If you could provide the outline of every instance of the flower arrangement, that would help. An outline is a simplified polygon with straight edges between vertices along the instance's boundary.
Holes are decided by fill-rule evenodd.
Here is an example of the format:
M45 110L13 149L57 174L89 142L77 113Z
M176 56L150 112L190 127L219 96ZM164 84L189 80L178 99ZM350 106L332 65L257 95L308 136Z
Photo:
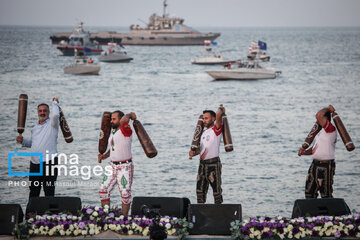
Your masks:
M37 215L27 220L24 225L18 226L23 229L15 229L15 233L20 232L24 233L24 229L28 229L28 236L81 236L94 235L104 231L110 230L120 234L133 235L141 235L145 236L149 235L149 227L154 223L153 219L146 218L145 216L132 216L126 217L122 215L121 209L117 208L109 208L109 206L101 207L90 206L82 208L76 216L70 213L51 214ZM159 218L159 225L164 226L168 235L176 235L180 240L187 235L187 230L190 225L185 219L180 219L166 216ZM20 237L20 238L24 238L24 234ZM19 237L19 234L16 234Z
M244 220L243 222L235 221L231 223L232 239L292 239L309 238L313 237L320 238L324 237L341 238L347 237L354 238L360 238L360 214L354 214L352 215L348 215L336 217L329 216L305 217L290 219L280 216L275 218L263 217L250 218L249 220Z

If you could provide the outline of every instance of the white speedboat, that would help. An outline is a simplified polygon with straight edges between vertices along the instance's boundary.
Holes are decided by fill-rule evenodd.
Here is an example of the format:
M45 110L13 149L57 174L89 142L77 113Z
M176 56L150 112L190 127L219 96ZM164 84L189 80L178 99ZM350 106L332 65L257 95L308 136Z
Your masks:
M108 43L108 45L109 47L107 52L99 57L99 61L106 62L111 62L115 63L120 62L129 62L134 59L133 58L127 55L127 53L121 49L122 47L115 43Z
M266 69L261 66L256 62L236 62L234 65L238 67L230 67L233 65L229 64L223 68L225 69L211 70L205 72L208 74L216 80L246 80L269 79L274 79L281 72L270 69Z
M232 63L236 61L234 60L227 60L223 58L220 53L213 51L214 50L210 47L207 46L211 44L216 45L218 45L214 42L211 42L207 40L208 41L204 41L205 47L203 56L196 59L192 60L191 61L192 64L205 65L222 65L226 64L230 62Z
M75 63L64 68L64 72L65 74L84 75L98 75L101 67L99 65L95 64L91 58L88 61L87 58L84 56L76 56L75 59Z

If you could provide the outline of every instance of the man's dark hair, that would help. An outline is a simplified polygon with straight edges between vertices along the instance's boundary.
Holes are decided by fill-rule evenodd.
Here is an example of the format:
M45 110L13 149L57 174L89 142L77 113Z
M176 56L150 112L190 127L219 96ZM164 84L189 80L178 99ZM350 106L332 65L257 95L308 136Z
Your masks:
M332 112L328 111L324 114L325 118L326 116L330 123L331 121L331 113Z
M124 115L125 114L121 111L119 110L115 110L117 111L112 112L112 114L117 113L120 120Z
M41 106L46 106L48 109L49 111L49 105L45 103L42 103L38 105L37 108L37 109Z
M214 111L210 110L205 110L204 109L203 114L208 113L210 113L212 117L216 117L216 113Z
M159 224L155 223L153 225L149 227L150 234L149 234L150 239L155 240L163 240L167 238L167 234L164 226L160 226Z

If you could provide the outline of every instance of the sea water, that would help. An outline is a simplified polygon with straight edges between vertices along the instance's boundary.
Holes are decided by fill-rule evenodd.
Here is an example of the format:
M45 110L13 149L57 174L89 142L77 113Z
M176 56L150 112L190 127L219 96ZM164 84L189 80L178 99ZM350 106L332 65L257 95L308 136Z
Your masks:
M79 158L67 163L68 168L87 166L92 169L99 164L97 160L101 116L104 111L122 110L127 113L133 110L146 129L158 151L158 155L151 159L146 157L135 134L133 140L134 179L132 189L132 196L157 196L188 197L192 203L196 203L196 178L199 161L198 156L189 161L188 154L197 119L204 109L216 110L221 103L226 108L235 150L226 154L222 142L220 146L220 156L222 163L222 183L224 203L242 204L243 216L290 216L294 200L304 198L305 178L311 162L311 156L298 157L297 152L315 121L315 115L318 110L332 104L342 119L356 146L360 144L360 80L360 50L359 46L360 28L249 28L199 29L205 31L222 32L215 47L227 59L245 59L252 40L266 41L271 61L262 65L282 71L281 75L275 79L252 81L214 81L204 71L223 67L191 65L190 61L201 54L204 46L180 46L176 47L146 46L126 46L127 54L134 58L133 62L113 64L96 62L102 67L98 76L65 75L62 68L73 63L73 57L64 57L50 41L49 36L57 32L70 32L72 27L38 27L0 26L0 95L1 99L0 157L0 203L20 203L25 211L29 190L24 176L8 176L8 153L16 151L29 153L29 149L21 149L16 143L17 110L19 94L26 93L29 97L26 127L23 136L27 138L37 121L36 106L43 102L50 104L52 97L58 97L74 138L72 144L65 143L60 130L58 140L58 151L69 157L75 154ZM336 174L334 178L334 197L344 198L352 210L360 211L360 160L358 148L351 152L347 152L338 134L336 149ZM69 196L80 197L83 205L100 205L98 190L103 177L88 172L85 167L78 176L60 175L57 181L56 196ZM28 172L29 158L12 162L12 172ZM115 188L111 196L112 204L121 205L119 190ZM128 31L123 28L88 28L92 31L105 30ZM207 203L213 203L212 191L210 187L207 199ZM107 159L100 166L108 166Z

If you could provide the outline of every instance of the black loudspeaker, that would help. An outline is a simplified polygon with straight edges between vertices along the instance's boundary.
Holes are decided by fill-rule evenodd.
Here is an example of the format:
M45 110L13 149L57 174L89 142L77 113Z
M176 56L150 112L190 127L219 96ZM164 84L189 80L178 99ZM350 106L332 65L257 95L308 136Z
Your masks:
M190 204L190 200L187 198L165 197L134 197L132 202L131 215L145 215L142 208L146 205L149 209L159 213L162 216L168 216L173 217L182 218L186 217L188 205Z
M299 199L295 201L292 214L292 218L303 217L308 215L311 216L339 216L344 215L351 214L350 210L344 199L338 198L323 198L319 199Z
M26 210L26 218L29 218L28 213L35 213L38 215L42 215L46 212L49 212L55 214L62 212L67 211L71 212L73 214L77 214L78 210L81 210L82 206L81 205L81 199L77 197L33 197L29 199Z
M188 221L193 222L194 226L192 229L189 229L189 233L192 235L198 235L202 234L211 235L231 235L230 228L230 223L236 220L242 220L242 211L241 204L190 204L188 210Z
M18 204L0 204L0 235L11 235L14 229L15 225L15 224L23 222L23 217L24 217L22 209L20 205Z

